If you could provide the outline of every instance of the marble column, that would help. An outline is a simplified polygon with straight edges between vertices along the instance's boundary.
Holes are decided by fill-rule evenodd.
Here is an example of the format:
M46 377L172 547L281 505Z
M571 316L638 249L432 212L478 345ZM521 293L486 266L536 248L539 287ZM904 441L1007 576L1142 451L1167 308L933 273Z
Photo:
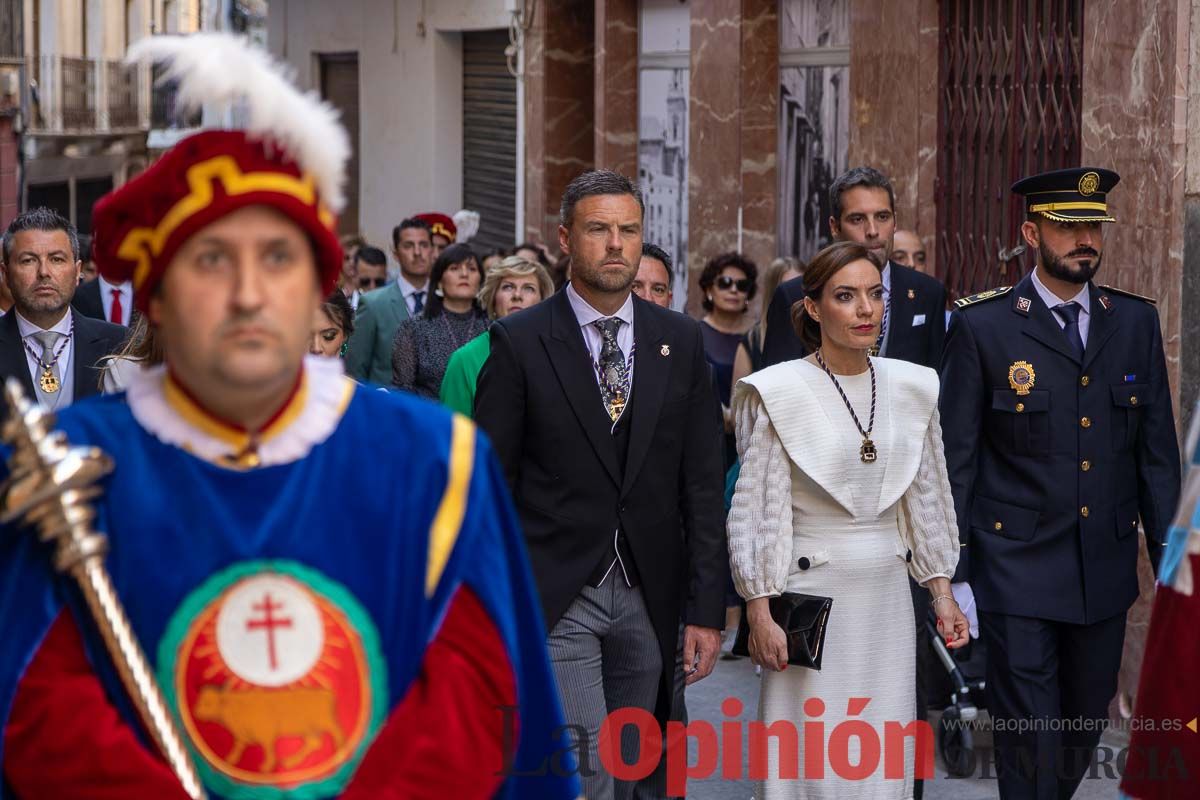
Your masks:
M1118 0L1089 0L1084 9L1082 164L1109 167L1121 174L1121 182L1107 198L1117 223L1106 228L1104 261L1098 281L1157 299L1172 386L1178 387L1181 344L1181 292L1183 273L1184 186L1187 136L1190 0L1155 0L1140 7L1138 15L1130 16L1128 5ZM1137 685L1153 593L1153 576L1143 554L1140 566L1142 595L1130 612L1118 695L1110 712L1116 720L1129 714Z
M594 78L594 0L558 0L553 4L553 13L547 13L547 3L536 3L536 14L525 36L525 237L547 243L556 251L559 206L563 190L574 177L594 165Z
M764 270L777 255L777 202L779 194L777 167L779 100L779 29L777 0L742 0L740 92L741 128L740 155L742 222L742 252ZM769 304L769 298L758 297L753 304Z
M594 155L595 167L611 169L635 179L638 171L638 0L595 0Z
M934 267L936 214L934 198L936 171L938 80L938 0L916 0L904 4L882 0L856 0L851 5L850 121L849 166L874 166L890 178L894 187L898 227L917 230L925 244L931 273Z

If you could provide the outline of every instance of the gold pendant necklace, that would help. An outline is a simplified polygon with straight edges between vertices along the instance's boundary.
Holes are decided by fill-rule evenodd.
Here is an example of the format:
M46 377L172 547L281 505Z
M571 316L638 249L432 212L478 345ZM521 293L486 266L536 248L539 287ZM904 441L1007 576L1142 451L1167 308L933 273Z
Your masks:
M864 430L851 404L836 377L825 363L820 350L816 350L815 357L818 363L832 381L851 416L862 438L862 443L860 447L860 460L864 463L869 464L877 461L878 453L876 446L871 437L875 417L876 399L876 379L873 364L869 356L867 362L871 380L871 407L868 427Z
M44 368L39 378L39 386L44 393L50 394L57 393L61 387L59 379L53 375L51 369L42 365Z

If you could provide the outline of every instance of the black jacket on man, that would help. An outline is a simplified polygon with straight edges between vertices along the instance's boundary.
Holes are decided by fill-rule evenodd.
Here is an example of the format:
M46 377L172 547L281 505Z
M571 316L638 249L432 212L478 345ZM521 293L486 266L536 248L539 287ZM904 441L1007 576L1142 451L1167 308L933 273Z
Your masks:
M1078 361L1063 331L1027 276L1014 287L974 302L969 297L953 316L943 361L940 409L946 458L962 543L958 580L970 580L980 611L1086 625L1125 612L1138 595L1137 558L1139 517L1151 542L1164 542L1180 493L1180 460L1158 315L1152 303L1094 285L1089 287L1090 319L1083 361Z
M886 356L908 361L935 369L940 367L946 328L945 324L946 292L944 286L933 277L892 262ZM804 357L807 353L795 333L791 319L791 308L804 297L803 278L795 278L779 285L771 299L767 314L767 333L763 349L764 366Z
M491 438L508 479L523 526L548 628L553 627L609 550L615 530L621 530L632 553L646 605L658 639L664 672L660 688L660 711L670 694L680 622L719 629L723 627L728 561L722 500L721 435L715 418L713 390L698 323L685 316L633 297L635 346L632 388L626 414L632 413L624 463L620 461L617 437L601 400L593 364L568 295L562 291L542 303L496 322L491 329L491 354L480 375L475 404L475 420Z
M91 318L72 308L74 329L72 346L73 402L100 393L101 370L96 366L102 358L115 352L121 347L128 333L128 328ZM20 334L15 309L0 317L0 379L15 376L20 380L28 398L35 400L36 396L23 343ZM7 402L0 393L0 421L7 413Z
M85 316L103 321L107 321L104 304L101 296L99 280L94 278L79 285L71 302L72 307L77 311Z

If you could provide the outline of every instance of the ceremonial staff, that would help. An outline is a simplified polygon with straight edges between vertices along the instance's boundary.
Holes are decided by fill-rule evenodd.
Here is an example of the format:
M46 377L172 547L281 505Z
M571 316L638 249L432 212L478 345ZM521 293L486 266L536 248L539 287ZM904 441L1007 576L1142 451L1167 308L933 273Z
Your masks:
M102 493L95 484L113 470L112 459L99 448L71 446L62 432L53 430L55 416L27 398L17 378L8 377L4 389L10 412L3 424L2 440L13 449L8 461L10 476L3 488L0 525L19 521L37 528L40 540L54 544L54 566L58 572L70 574L77 584L125 688L143 722L188 795L195 800L202 800L206 795L177 728L104 565L108 538L91 528L95 513L88 501Z

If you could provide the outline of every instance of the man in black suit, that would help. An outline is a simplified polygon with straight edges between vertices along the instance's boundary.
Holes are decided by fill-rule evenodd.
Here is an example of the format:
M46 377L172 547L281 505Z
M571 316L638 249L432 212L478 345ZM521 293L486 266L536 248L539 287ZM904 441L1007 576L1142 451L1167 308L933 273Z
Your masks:
M596 798L651 796L650 780L638 785L614 779L596 760L597 737L605 714L623 707L639 707L665 721L669 717L681 619L684 625L682 667L689 684L708 676L718 655L728 566L722 504L720 433L713 411L715 402L699 326L691 319L631 295L642 251L643 204L640 193L627 178L606 170L581 174L567 187L561 209L560 244L572 261L572 283L545 302L497 322L491 329L491 354L479 375L475 419L491 437L508 478L521 517L549 629L548 646L569 723L586 732L587 742L577 742L586 796ZM627 763L636 761L637 738L629 727L622 743Z
M37 208L17 216L5 231L2 244L4 277L13 294L14 308L0 319L0 378L18 377L28 394L50 409L61 409L75 401L100 392L100 372L96 364L121 346L127 329L85 316L70 308L81 266L76 233L72 224L51 209ZM7 414L7 403L0 396L0 414Z
M887 178L872 167L855 167L839 177L830 188L831 215L828 223L833 239L854 241L866 246L882 269L885 294L885 317L878 344L880 355L904 360L937 369L940 365L945 333L946 290L940 282L927 275L889 260L896 228L893 188ZM791 309L804 295L803 278L797 278L780 284L770 302L767 313L767 334L763 350L764 365L769 365L807 356L791 322Z
M1027 246L1038 255L1035 269L1017 284L958 300L946 345L940 406L948 470L962 542L958 579L969 580L975 593L987 656L988 708L994 720L1000 796L1006 800L1071 798L1087 769L1117 690L1127 611L1138 596L1138 518L1144 526L1150 558L1156 565L1180 494L1180 459L1159 320L1153 301L1091 282L1102 259L1107 194L1120 179L1113 171L1078 167L1034 176L1014 184L1013 191L1026 197L1028 217L1020 229Z
M71 304L74 309L85 316L94 319L107 321L117 325L126 326L131 324L135 311L133 307L133 291L131 283L127 281L120 284L112 284L100 276L80 283Z

